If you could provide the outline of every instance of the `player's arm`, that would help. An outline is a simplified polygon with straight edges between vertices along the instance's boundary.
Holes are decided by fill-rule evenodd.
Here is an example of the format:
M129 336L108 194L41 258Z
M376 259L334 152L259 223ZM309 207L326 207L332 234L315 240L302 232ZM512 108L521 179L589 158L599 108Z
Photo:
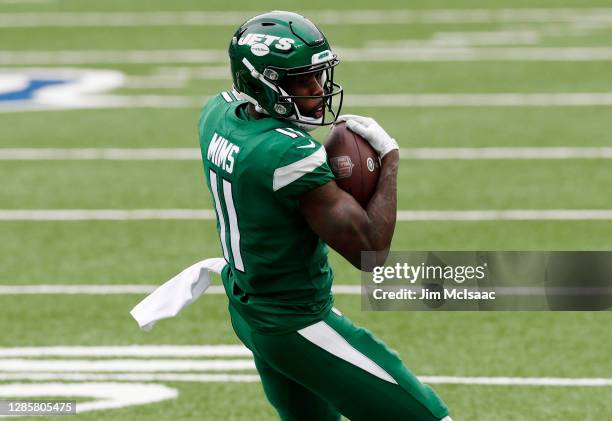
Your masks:
M396 194L397 174L399 155L397 151L389 152L383 159L381 170L375 193L368 204L367 209L363 209L353 197L338 187L334 180L300 196L300 209L311 228L319 237L356 267L363 270L372 269L361 266L361 251L377 251L377 256L375 264L382 264L388 255L396 221L397 203Z
M395 226L397 210L397 174L399 162L398 145L374 120L356 116L344 116L340 118L347 121L347 127L366 139L381 156L381 171L375 192L364 210L353 197L339 188L333 181L299 196L300 208L311 229L324 241L356 267L363 270L371 270L371 267L362 267L361 251L376 251L376 265L382 264L388 255Z

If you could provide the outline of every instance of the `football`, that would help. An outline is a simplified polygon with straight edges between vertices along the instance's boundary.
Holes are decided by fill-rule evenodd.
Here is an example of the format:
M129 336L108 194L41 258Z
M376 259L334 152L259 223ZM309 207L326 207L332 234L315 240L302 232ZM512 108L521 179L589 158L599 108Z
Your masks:
M347 128L345 122L337 122L332 127L325 144L329 164L339 187L354 197L362 207L366 207L376 188L380 172L380 161L377 154L367 141Z

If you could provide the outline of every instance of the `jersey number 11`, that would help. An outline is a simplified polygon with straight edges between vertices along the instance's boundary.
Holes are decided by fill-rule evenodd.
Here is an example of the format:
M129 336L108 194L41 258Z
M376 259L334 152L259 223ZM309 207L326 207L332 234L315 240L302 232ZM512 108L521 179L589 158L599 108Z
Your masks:
M213 196L216 213L220 228L220 240L223 251L224 257L230 263L229 250L231 250L234 266L236 270L244 272L244 266L240 250L240 235L237 216L233 200L231 183L221 177L221 186L219 186L218 179L216 172L210 169L209 174L209 178L211 189ZM226 215L229 223L226 223Z

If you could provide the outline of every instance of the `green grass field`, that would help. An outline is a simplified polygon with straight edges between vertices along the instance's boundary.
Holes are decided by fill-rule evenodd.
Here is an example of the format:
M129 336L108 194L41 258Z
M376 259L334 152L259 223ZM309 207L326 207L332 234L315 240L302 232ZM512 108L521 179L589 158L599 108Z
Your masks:
M339 52L363 52L364 56L343 61L336 72L348 100L361 96L343 111L374 116L398 141L401 148L612 148L612 101L602 95L612 95L612 11L609 0L415 1L314 2L267 2L260 10L287 9L311 13L324 19L326 11L375 9L389 19L413 11L416 21L355 23L329 20L319 25ZM176 389L178 396L137 404L129 392L121 405L80 413L78 420L272 420L276 417L251 369L159 371L152 369L32 368L49 362L156 363L249 360L238 355L180 356L181 347L191 345L239 345L229 323L224 295L207 294L177 318L161 322L149 333L140 332L128 312L145 293L55 294L8 293L2 287L35 285L112 286L160 284L195 261L221 254L213 220L154 220L38 221L1 217L0 230L0 399L19 398L13 384L25 390L40 383L99 384L114 382ZM224 60L179 59L175 54L206 50L223 55L233 31L256 6L246 1L109 1L43 0L18 2L0 1L0 156L12 149L197 148L196 123L203 99L231 86ZM612 314L587 312L363 312L358 295L337 294L336 307L398 351L409 368L419 376L426 376L450 407L453 420L604 420L612 418ZM403 159L399 168L399 210L612 210L612 160L603 159ZM0 158L0 215L19 210L176 209L211 209L199 160L28 160ZM612 250L612 219L585 219L580 220L398 221L392 250ZM122 86L99 95L119 101L123 107L13 112L2 92L8 85L2 74L32 68L114 70L126 76ZM607 379L607 386L498 384L454 383L440 380L441 376L478 379L503 378ZM227 22L149 24L147 12L222 11ZM440 95L443 103L436 106L385 106L372 95ZM518 94L517 103L508 107L485 103L447 103L465 94L482 94L485 99L501 94ZM360 273L332 251L337 285L359 285ZM137 358L121 354L131 345L175 345L175 354ZM374 60L367 54L396 44L430 57L418 61L405 50ZM10 347L69 347L55 355L10 354ZM559 103L533 106L527 100L534 94L556 95L585 93L586 104L570 95L554 97ZM114 345L115 354L71 356L69 350L82 346L95 350ZM119 400L120 396L74 396L83 405L96 400ZM109 12L134 12L116 27ZM463 58L453 62L439 56L438 47ZM94 23L82 24L90 12L100 12ZM76 50L89 59L60 57ZM148 101L146 106L129 106L130 101ZM314 133L324 141L325 128ZM30 397L45 398L44 394L31 392ZM165 56L152 59L153 50Z

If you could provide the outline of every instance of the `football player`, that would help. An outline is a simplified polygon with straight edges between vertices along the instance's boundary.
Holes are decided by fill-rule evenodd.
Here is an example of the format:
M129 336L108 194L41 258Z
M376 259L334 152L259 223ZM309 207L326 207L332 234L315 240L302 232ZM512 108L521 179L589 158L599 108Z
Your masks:
M283 420L339 420L341 414L352 420L450 420L446 406L433 390L419 381L404 365L397 354L367 330L357 326L334 307L331 289L333 274L327 258L327 243L359 269L361 250L376 250L382 263L388 253L396 220L396 179L399 160L398 145L373 119L357 116L341 116L349 128L366 139L379 154L383 165L376 191L365 209L336 185L323 146L309 134L310 130L331 123L338 118L343 92L334 79L334 69L339 61L322 33L312 22L295 13L276 11L256 16L246 22L235 32L229 47L233 88L214 97L203 108L199 122L199 134L205 177L214 203L221 249L228 264L222 272L222 279L228 298L232 325L238 337L252 351L266 396Z

